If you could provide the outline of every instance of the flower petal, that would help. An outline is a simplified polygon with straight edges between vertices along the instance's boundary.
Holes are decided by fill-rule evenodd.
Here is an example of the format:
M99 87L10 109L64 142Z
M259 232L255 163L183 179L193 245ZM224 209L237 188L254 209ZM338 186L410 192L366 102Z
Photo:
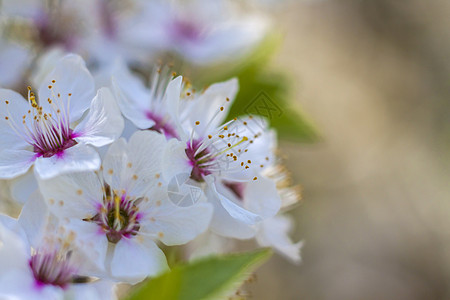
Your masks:
M186 173L191 174L192 170L192 166L186 154L186 143L175 139L168 140L168 142L164 150L162 161L162 170L164 179L168 182L177 175Z
M147 117L146 113L150 108L151 95L150 91L146 89L143 83L137 77L133 76L123 61L116 61L111 81L112 83L112 89L116 97L120 109L126 118L133 122L139 129L148 129L154 125L154 121Z
M287 217L282 215L278 215L278 216L268 219L261 223L256 237L257 242L263 247L272 247L280 253L297 263L301 262L300 252L303 242L293 243L289 237L288 233L292 227L292 221Z
M28 260L29 256L27 253L26 245L19 235L4 225L2 220L0 223L0 278L8 277L8 273L14 269L18 271L20 270L23 271L28 269Z
M181 139L184 140L188 138L180 122L180 93L181 95L183 76L178 76L170 81L167 87L164 100L167 106L167 110L175 124L174 124Z
M103 172L105 180L114 189L125 189L130 196L142 196L151 188L156 184L161 172L161 160L166 142L165 136L153 131L138 131L132 135L127 145L122 138L111 145L105 157L103 165Z
M222 207L228 212L230 216L237 220L246 224L251 225L256 223L262 220L261 216L250 211L237 204L232 199L228 198L219 192L216 186L221 187L222 185L221 183L215 182L210 178L213 176L208 176L204 178L208 185L208 192L207 190L208 199L214 198L218 199ZM222 190L222 188L219 189Z
M88 284L72 284L66 292L65 295L65 299L82 300L90 299L101 300L107 300L116 299L115 286L113 282L105 280L97 280L99 281L92 282Z
M208 203L200 203L187 207L181 207L175 206L167 198L161 206L153 207L145 217L146 221L143 230L153 233L157 233L160 240L165 244L171 246L184 244L190 241L207 229L212 217L212 206Z
M47 157L40 157L36 160L35 171L42 179L48 179L63 174L71 172L76 172L92 170L97 170L100 166L100 158L97 152L92 147L82 144L78 144L70 148L65 149L63 153L46 158Z
M82 219L95 214L98 205L102 203L103 197L102 187L98 178L94 172L79 172L81 173L76 173L58 176L49 180L38 180L39 184L40 190L50 210L56 214L60 218L64 217Z
M210 201L214 208L214 212L213 217L211 221L210 228L211 231L219 235L226 237L241 239L248 239L254 237L256 230L254 227L232 217L226 209L221 204L217 197L208 197Z
M71 94L70 99L70 106L69 111L70 121L72 122L80 119L83 114L88 108L95 94L95 87L94 80L85 65L84 61L79 55L69 54L59 60L54 70L47 75L39 88L39 100L45 111L50 108L46 99L54 97L51 96L60 94L63 101L68 101L68 94ZM47 88L52 84L52 89ZM55 83L51 82L55 79Z
M36 153L30 151L24 150L9 150L7 149L0 152L0 178L6 179L10 179L26 173L35 161L36 159Z
M38 184L33 170L30 170L24 174L9 181L9 184L11 196L14 200L22 204L26 203L29 198L32 194L38 190Z
M47 222L49 215L49 211L47 206L43 199L42 195L36 190L30 197L25 204L19 216L18 221L27 237L30 245L37 245L37 243L41 238L44 231L43 230Z
M108 88L101 88L92 102L90 108L89 112L83 120L74 130L73 134L78 137L74 139L79 142L82 142L93 145L96 147L101 147L110 143L111 143L119 137L123 130L124 126L124 121L121 115L118 107L111 92Z
M97 224L90 222L86 222L80 219L72 218L67 224L67 228L68 228L77 234L77 240L79 247L79 249L82 253L77 254L84 254L87 260L80 265L80 275L86 275L100 277L104 277L106 273L105 262L107 254L108 245L108 241L105 234Z
M204 179L206 179L208 186L206 190L206 195L210 203L213 205L214 209L213 217L210 225L211 231L221 236L243 239L251 238L255 235L256 229L253 224L261 218L257 215L252 213L242 208L228 199L220 199L225 197L219 195L213 184L211 184L209 176ZM229 213L230 211L234 214L233 215Z
M30 145L25 141L24 136L22 118L27 112L30 106L24 98L19 94L11 90L5 89L0 89L0 97L1 101L0 106L0 135L2 138L2 143L0 143L0 151L6 149L22 149Z
M183 124L185 125L194 124L194 122L198 121L201 123L195 127L196 132L201 136L205 137L205 132L210 131L221 125L228 114L229 109L239 89L239 84L236 78L229 79L230 80L214 84L207 88L193 103L193 108L191 112L191 116L189 119L189 124Z
M128 239L123 238L116 244L113 257L111 263L111 273L113 277L129 283L134 284L142 280L148 276L152 277L168 270L167 262L164 254L152 240L142 239L139 236L134 238Z

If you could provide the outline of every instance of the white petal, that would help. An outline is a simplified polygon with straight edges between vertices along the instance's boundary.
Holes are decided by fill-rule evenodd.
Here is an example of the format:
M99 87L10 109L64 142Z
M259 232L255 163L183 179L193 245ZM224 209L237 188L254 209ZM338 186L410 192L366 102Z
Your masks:
M7 149L0 152L0 178L6 179L10 179L26 173L35 161L37 154L30 151L24 150L9 150Z
M57 65L60 59L61 59L67 54L63 49L58 47L53 47L55 48L51 48L40 55L36 62L36 66L33 68L32 72L31 81L33 86L37 87L44 83L47 76Z
M209 87L192 103L195 107L189 120L191 124L199 120L200 124L194 128L203 138L208 129L210 131L222 124L237 93L239 88L238 80L235 77L227 81L214 84ZM221 109L223 107L223 112Z
M139 236L134 238L128 239L122 238L116 245L114 251L114 255L111 262L111 273L113 277L129 283L134 284L142 280L148 276L152 277L168 270L167 262L164 254L152 240L140 240Z
M251 216L254 220L260 217L247 211L233 203L229 200L221 201L216 190L209 185L206 191L207 198L214 208L213 216L210 227L213 232L221 236L243 239L251 238L255 235L256 229L251 225L241 220L242 219L248 222L248 216ZM228 202L234 204L233 209L237 210L243 215L242 218L236 218L231 215L228 210L225 209L222 203L226 203Z
M103 165L103 170L105 181L110 184L113 189L125 189L130 196L142 196L157 183L161 172L161 160L166 141L163 135L153 131L137 131L130 139L127 145L122 138L111 145L105 157Z
M89 216L92 217L96 213L97 206L103 202L103 196L102 187L98 178L94 172L79 172L81 173L76 173L58 176L49 180L39 180L39 186L42 194L50 210L55 213L58 217L64 217L80 219L80 220Z
M233 218L237 220L246 224L251 225L262 220L261 216L248 210L237 204L239 202L225 196L219 192L216 186L221 187L220 190L223 190L222 186L224 186L219 182L213 182L212 176L207 176L205 179L208 185L208 189L207 194L209 199L212 197L219 199L221 205L229 214Z
M80 219L73 218L67 224L67 228L69 228L77 234L77 242L79 246L79 251L85 255L86 261L81 261L79 266L81 275L86 275L100 277L104 277L106 273L105 262L108 246L108 241L105 234L97 224L90 222L83 221Z
M150 108L151 95L150 91L146 89L143 83L129 71L125 64L121 61L116 61L111 81L112 83L112 89L116 96L120 109L126 118L132 121L139 129L148 129L154 125L154 121L148 118L146 114Z
M47 222L49 215L49 211L46 204L43 199L41 194L36 190L30 197L22 209L18 219L18 223L20 224L24 231L31 245L37 245L37 243L42 236L44 228Z
M204 257L231 252L235 246L235 240L223 237L214 233L210 230L209 230L204 233L191 242L186 245L189 254L189 260L193 260Z
M92 282L88 284L72 284L66 292L65 295L65 299L82 300L108 300L117 299L115 292L115 286L113 282L105 280L97 280L99 281Z
M123 130L124 126L124 121L121 115L118 107L111 92L108 88L101 88L92 102L90 108L89 112L83 120L74 130L73 134L78 137L74 139L79 142L82 142L93 145L96 147L100 147L111 143L119 137Z
M293 243L289 237L288 234L292 226L292 222L288 217L281 215L274 217L266 220L260 224L256 239L259 244L264 247L272 247L280 253L284 255L293 261L297 263L301 262L300 252L303 242Z
M168 182L178 174L191 174L192 170L192 166L185 152L186 148L186 142L175 140L177 139L171 139L167 143L162 160L162 165L163 175L164 179Z
M213 198L207 197L210 199L210 203L213 204L214 210L213 217L210 226L210 230L215 233L222 236L227 237L241 239L248 239L254 237L256 230L253 226L249 225L234 218L226 211L217 198Z
M50 106L46 100L48 98L52 98L52 91L56 96L59 92L63 101L67 101L69 92L71 93L70 102L70 121L72 122L78 120L89 107L92 100L95 94L95 89L94 80L85 65L84 61L79 55L69 54L59 60L54 70L47 75L39 89L39 99L40 103L44 108L44 110ZM54 87L51 89L47 88L50 84ZM56 81L53 85L52 80Z
M33 170L29 170L29 171L22 175L13 179L9 182L11 197L16 201L22 204L26 203L26 202L32 194L38 190L38 184Z
M263 218L273 217L279 211L281 204L281 200L278 194L275 181L269 179L262 176L259 176L257 180L248 182L245 189L243 198L244 196L245 207L249 210L259 215Z
M11 271L15 269L18 271L27 270L28 268L28 264L29 254L27 254L26 244L24 242L20 237L20 236L3 225L3 222L0 222L0 279L6 276Z
M11 90L4 89L0 89L0 134L2 141L0 144L0 151L6 149L22 149L29 145L19 134L21 134L23 135L23 129L22 118L27 112L29 108L29 105L25 99L19 94ZM18 134L10 125L12 122L16 124L16 129L20 133ZM10 104L5 104L7 100ZM9 120L5 120L7 116Z
M175 123L176 128L180 138L184 140L188 138L186 135L181 123L180 122L180 97L182 86L182 76L178 76L170 81L166 89L165 98L164 100L166 104L168 113L170 114L171 118Z
M161 241L165 244L171 246L184 244L190 241L207 229L212 216L212 206L208 203L199 203L189 207L181 207L175 206L167 198L161 206L150 209L149 213L145 215L146 221L143 230L153 233L157 233Z
M130 178L127 180L131 181L129 188L136 195L141 194L147 190L146 186L156 186L157 178L161 174L162 170L161 162L166 144L167 143L164 135L154 131L137 131L130 139L128 143L128 157L132 163ZM137 180L132 179L134 175L137 175Z
M100 158L97 152L92 147L82 144L78 144L65 150L61 155L54 155L48 158L40 157L36 160L35 171L42 179L48 179L63 174L71 172L77 172L100 169Z

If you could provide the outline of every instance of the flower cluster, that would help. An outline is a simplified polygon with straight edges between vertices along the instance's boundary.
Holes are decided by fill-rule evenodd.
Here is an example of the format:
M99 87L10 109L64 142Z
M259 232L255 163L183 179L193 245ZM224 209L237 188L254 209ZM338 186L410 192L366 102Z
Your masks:
M115 299L114 287L119 282L133 284L166 271L168 267L165 252L173 246L182 245L187 259L231 250L231 241L253 239L262 247L271 247L294 261L299 261L300 243L292 243L288 235L291 226L290 219L281 213L298 200L297 191L289 184L289 176L276 155L276 134L263 117L249 115L226 119L239 88L236 78L208 86L199 92L188 80L169 71L169 67L154 63L156 53L173 52L194 64L217 62L238 51L242 55L262 37L265 23L256 18L235 18L230 9L224 10L225 2L194 1L187 4L136 0L126 9L118 8L119 2L97 1L60 1L55 10L43 1L2 1L8 22L28 21L40 44L38 58L31 69L18 51L2 51L11 45L4 43L0 48L0 66L11 56L8 67L0 72L0 120L0 179L8 181L12 198L23 205L19 217L0 216L0 299ZM154 62L147 85L140 73L134 72L133 62ZM27 73L32 86L17 85ZM17 70L26 65L28 72ZM7 88L18 86L16 91Z

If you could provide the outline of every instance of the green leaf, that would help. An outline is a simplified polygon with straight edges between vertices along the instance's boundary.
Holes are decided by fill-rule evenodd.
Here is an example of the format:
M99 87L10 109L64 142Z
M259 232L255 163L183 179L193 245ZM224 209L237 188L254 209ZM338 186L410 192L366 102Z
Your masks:
M250 114L261 115L265 117L269 120L271 126L277 129L279 138L299 142L312 142L318 140L318 135L316 130L308 119L303 114L298 107L294 107L289 100L292 99L291 90L292 82L283 74L272 72L255 67L243 71L239 76L240 89L229 114L228 119L243 115Z
M282 36L275 33L270 33L260 44L251 55L233 64L221 66L215 66L215 69L210 70L206 69L199 69L196 74L193 74L198 88L209 85L215 82L223 81L233 77L238 77L240 89L229 114L227 120L250 113L264 116L269 119L271 126L277 129L279 138L299 142L315 142L318 138L318 134L311 121L306 118L298 106L292 103L293 96L292 89L295 83L291 78L283 72L273 71L270 65L271 58L276 52L282 42Z
M146 300L150 299L167 300L212 300L221 299L226 297L243 283L250 273L254 269L270 257L271 253L270 249L263 249L252 252L207 258L195 261L189 264L177 266L169 272L150 280L144 284L127 299L132 300Z

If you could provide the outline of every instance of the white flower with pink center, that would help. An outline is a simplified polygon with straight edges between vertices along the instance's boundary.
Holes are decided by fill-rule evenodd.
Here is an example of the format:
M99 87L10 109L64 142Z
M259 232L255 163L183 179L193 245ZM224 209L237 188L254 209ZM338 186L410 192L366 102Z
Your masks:
M166 92L168 105L173 113L173 117L179 138L169 140L163 161L164 177L168 180L180 174L190 174L191 179L203 185L207 199L214 205L214 213L211 225L211 230L223 236L239 238L250 238L255 236L257 223L276 214L281 206L274 182L259 175L273 159L276 138L264 119L250 116L237 118L225 123L223 123L238 89L238 84L236 78L212 85L201 93L194 93L188 97L183 90L181 76L170 82Z
M112 94L108 88L102 88L94 95L94 82L82 59L75 55L67 55L58 61L57 65L53 71L49 73L43 83L39 88L37 97L29 87L27 101L19 94L10 90L0 89L1 108L0 131L3 141L0 147L0 178L13 178L24 173L34 164L36 173L40 178L50 178L65 173L89 170L97 170L100 166L100 157L93 147L100 147L111 143L120 136L123 129L123 119Z
M121 281L135 283L149 276L153 276L167 269L167 263L164 255L155 242L160 241L167 245L176 245L185 244L207 229L211 219L212 209L210 204L201 202L189 207L177 207L169 201L166 185L161 176L161 160L166 143L165 136L153 131L141 131L135 133L127 144L122 138L111 145L103 161L102 170L96 173L88 172L60 176L54 179L40 182L41 190L51 210L60 217L69 221L69 227L83 237L86 244L91 245L91 253L99 256L95 260L104 265L107 272L106 276Z
M164 134L168 139L178 137L172 112L168 104L166 92L168 85L171 80L171 76L167 67L155 67L148 87L144 84L138 76L132 74L123 61L117 60L113 67L111 82L112 89L115 94L118 104L124 116L134 124L138 129L147 130L153 130Z
M214 1L203 0L185 1L156 1L146 1L142 11L143 18L137 23L133 34L135 38L139 37L143 45L147 45L149 50L170 52L175 53L191 63L202 65L227 62L241 58L248 54L264 37L267 31L268 25L267 19L260 15L241 10L231 1L218 0Z
M0 217L0 299L25 299L29 300L48 299L62 300L67 299L113 299L113 283L102 280L98 281L87 275L93 269L90 262L81 250L75 233L56 223L54 219L50 220L45 208L45 204L40 199L29 199L18 220L2 215Z

